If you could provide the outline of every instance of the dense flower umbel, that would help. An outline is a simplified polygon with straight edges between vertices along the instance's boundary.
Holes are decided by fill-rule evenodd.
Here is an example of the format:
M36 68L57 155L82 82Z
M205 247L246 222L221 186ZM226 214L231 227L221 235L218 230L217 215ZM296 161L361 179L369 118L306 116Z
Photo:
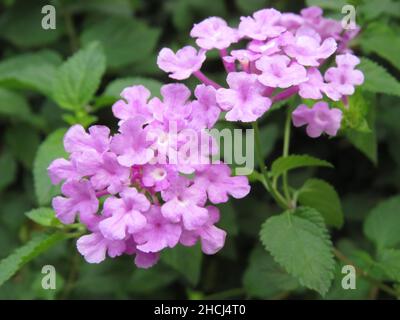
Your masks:
M204 129L213 127L221 110L216 105L216 91L212 86L199 85L195 92L196 99L191 102L189 89L181 84L168 84L161 88L162 100L150 97L150 92L143 86L134 86L124 89L121 95L124 99L116 102L113 107L114 115L120 120L118 133L112 135L106 126L91 126L87 133L81 125L70 127L64 138L64 146L69 155L69 159L55 159L47 169L54 184L62 182L62 195L53 198L53 206L60 221L65 224L71 224L78 220L86 226L90 234L82 236L77 243L78 250L89 263L99 263L108 257L115 257L123 254L134 255L136 266L148 268L157 262L161 250L179 245L192 246L199 240L205 254L214 254L223 247L226 233L214 225L219 221L219 210L209 203L217 204L228 201L228 195L237 198L245 197L251 189L246 177L233 177L227 164L210 162L210 156L215 150L213 140ZM198 141L189 139L185 130L202 138L208 148L201 153L185 157L188 146L198 150ZM192 174L190 178L182 173Z
M125 88L112 108L115 117L119 120L117 133L113 134L105 126L92 126L86 131L80 124L70 128L64 138L64 146L69 155L68 159L55 159L47 169L54 185L62 182L61 195L54 198L52 203L58 218L65 225L78 221L85 225L89 233L78 239L77 248L89 263L99 263L108 256L135 255L136 266L147 268L156 263L162 250L179 245L192 246L199 240L204 254L214 254L223 247L226 233L215 225L219 220L219 211L214 205L228 201L229 196L242 199L249 193L250 187L246 177L232 176L230 168L222 162L211 163L210 159L216 152L215 141L205 129L212 129L223 110L227 121L254 122L269 110L274 103L297 94L304 99L343 101L346 105L348 95L354 94L354 86L363 83L363 74L355 68L359 61L346 46L359 30L343 30L339 21L323 18L321 8L311 7L301 11L300 15L269 9L259 10L249 17L242 17L237 28L231 28L222 18L210 17L195 25L190 33L200 48L186 46L176 52L166 47L160 51L157 63L172 79L183 80L193 75L203 82L195 88L193 101L190 90L184 85L176 83L164 85L161 89L161 98L151 98L150 90L140 85ZM340 109L330 107L326 101L316 101L312 108L302 103L292 114L294 126L305 126L309 136L315 138L325 133L334 137L340 128L342 113ZM201 70L208 50L218 49L227 75L225 88L208 78ZM323 65L332 61L334 56L336 63L323 74ZM238 43L246 45L242 49L229 50L230 45Z
M162 49L158 57L158 66L174 79L184 80L193 75L205 84L212 86L216 89L216 104L212 105L226 111L225 119L229 121L253 122L267 112L273 103L297 94L302 98L318 100L325 98L335 101L342 100L346 105L348 96L354 94L354 86L362 84L364 78L362 72L354 68L360 61L348 47L349 41L357 35L359 28L344 31L340 21L324 18L322 10L318 7L309 7L301 11L300 15L289 13L281 13L274 9L262 9L247 17L242 17L237 28L230 27L224 20L218 17L210 17L195 25L189 34L196 39L199 50L189 46L174 52L167 48ZM329 112L329 104L324 104L324 113L331 115L324 118L323 127L316 116L308 116L302 118L308 126L307 134L315 139L323 132L329 135L336 135L341 123L342 113L337 111ZM204 75L200 69L205 61L207 50L218 49L227 74L226 80L227 86L221 86ZM298 126L299 113L306 113L305 106L301 106L293 116L294 125ZM321 67L333 60L335 56L337 67L329 67L323 75ZM243 44L242 48L229 51L229 47L235 43ZM319 104L315 104L317 109L309 113L315 115L322 115Z

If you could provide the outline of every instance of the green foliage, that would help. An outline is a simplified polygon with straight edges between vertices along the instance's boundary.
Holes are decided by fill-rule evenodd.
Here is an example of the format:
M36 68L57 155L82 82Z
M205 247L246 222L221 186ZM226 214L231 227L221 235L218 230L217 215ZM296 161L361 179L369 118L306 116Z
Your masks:
M272 163L271 172L273 176L279 176L286 172L297 168L313 166L329 167L333 168L333 165L326 161L307 155L291 155L286 157L281 157L277 159Z
M0 262L0 299L133 299L200 299L209 297L276 299L301 299L320 298L313 291L323 294L325 299L361 299L398 297L390 288L400 289L399 191L400 187L399 117L400 103L399 61L400 3L395 0L353 0L349 1L307 0L306 4L321 6L328 17L342 18L341 8L346 4L355 5L361 32L349 45L361 59L360 70L365 74L365 81L349 99L348 109L342 102L329 101L330 107L340 107L344 114L340 133L342 137L309 139L301 128L291 135L290 157L282 157L283 119L286 108L294 108L300 103L297 96L275 103L260 121L260 153L268 169L269 187L259 168L248 176L253 186L248 197L217 205L221 216L217 226L228 232L224 249L214 256L205 256L198 245L193 248L180 246L162 252L160 264L148 269L136 269L132 256L123 256L96 264L87 264L76 250L76 239L61 242L65 237L63 233L46 233L51 230L68 231L70 237L82 235L82 225L75 224L64 227L56 218L51 206L51 198L60 193L60 187L51 185L46 169L53 159L66 156L62 142L66 126L77 123L86 127L92 123L108 125L115 132L117 120L112 117L111 107L125 87L143 84L158 98L162 84L175 82L156 66L158 51L164 47L178 49L185 45L195 45L188 33L194 24L209 16L222 16L232 26L238 24L238 17L266 7L297 13L303 8L303 3L285 0L279 1L244 0L226 1L204 0L167 0L158 2L139 0L87 0L49 1L4 0L0 17L0 37L2 46L0 64L0 220L0 258L8 257ZM210 63L205 63L201 70L226 87L225 78L217 49L207 52ZM57 290L42 290L40 270L44 264L53 264L57 270ZM352 262L357 268L357 290L343 290L341 267ZM41 29L41 7L47 3L56 7L56 30ZM227 122L221 114L218 129L248 129L248 124ZM313 177L315 167L331 167L333 163L336 170L320 170L321 177L333 183L340 193L341 202L335 189L327 182ZM275 188L282 199L283 214L265 188ZM334 245L330 241L326 225L344 230L333 230ZM195 78L184 82L192 89L199 83ZM335 63L329 59L323 67ZM259 237L267 250L260 247ZM339 262L333 262L332 251ZM282 187L288 180L287 191Z
M56 219L54 211L50 208L49 208L41 207L43 208L34 209L30 211L25 213L26 216L38 224L46 227L61 226L61 224L58 219Z
M286 272L283 268L278 265L270 255L261 248L257 247L252 253L250 257L249 266L246 271L243 278L243 282L246 293L252 297L263 299L269 299L274 298L298 288L299 284L297 280Z
M33 53L27 53L19 55L3 60L0 64L0 84L8 87L34 90L51 97L52 91L52 86L57 66L61 63L61 58L58 53L48 50L43 50Z
M42 233L37 235L24 245L16 250L10 255L6 258L0 261L0 286L6 281L14 275L22 266L43 252L47 250L52 246L66 237L61 233Z
M30 122L32 114L26 101L24 97L14 92L4 88L0 88L0 117L6 117L26 122Z
M97 43L89 43L86 48L82 49L71 57L59 67L55 76L53 90L53 96L55 100L62 108L75 111L80 110L86 107L99 87L101 78L105 70L105 65L106 61L101 46Z
M400 211L400 196L396 196L378 204L375 208L372 209L365 222L364 227L364 233L370 240L374 242L378 249L389 248L396 246L400 243L400 234L398 228L400 221L400 215L398 214Z
M400 82L398 81L389 73L381 66L375 62L370 59L363 57L359 66L360 70L364 73L365 81L363 85L363 90L372 92L377 93L383 93L391 95L395 95L400 96Z
M361 91L357 91L354 95L349 98L349 107L344 109L344 123L347 128L345 131L346 136L351 143L371 160L375 164L377 164L377 140L375 126L375 106L365 99Z
M177 271L188 281L191 286L196 286L200 278L201 267L202 263L202 253L198 245L191 247L185 247L180 245L176 247L172 250L167 250L162 253L162 261Z
M326 224L332 226L339 228L342 226L344 217L343 216L340 199L338 195L333 186L325 181L318 179L308 179L299 191L298 200L301 205L310 207L315 209L320 212L324 219Z
M335 264L333 258L331 242L321 214L317 211L313 209L304 207L298 209L294 212L285 212L281 215L272 217L266 220L262 227L260 234L260 238L264 246L271 254L277 262L285 268L287 272L297 278L301 284L311 289L318 291L321 295L325 295L329 289L334 275Z
M47 169L50 164L54 159L67 156L63 146L63 137L66 131L65 129L58 129L58 130L49 135L39 148L35 159L33 171L35 191L37 199L39 205L48 205L50 202L53 196L59 193L59 187L53 186L47 173Z
M82 35L81 40L83 44L88 44L94 41L98 41L103 45L105 54L107 59L107 65L111 68L119 68L144 59L153 51L157 43L158 39L160 33L158 29L151 28L142 22L130 19L118 18L111 17L95 24L86 29Z

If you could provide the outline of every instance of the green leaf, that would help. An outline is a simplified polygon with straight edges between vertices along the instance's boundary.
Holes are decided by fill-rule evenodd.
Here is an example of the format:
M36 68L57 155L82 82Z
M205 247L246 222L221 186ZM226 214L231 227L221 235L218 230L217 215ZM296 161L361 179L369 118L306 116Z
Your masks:
M266 251L259 247L257 247L252 253L250 257L249 267L245 271L243 279L243 284L247 294L253 297L263 299L273 298L278 295L284 292L295 290L299 285L298 281L290 275L279 265L272 258Z
M368 103L359 90L354 95L349 98L349 111L345 111L344 113L347 120L351 118L348 114L348 112L354 112L359 119L355 122L364 123L368 130L363 130L357 125L352 128L347 128L345 131L346 136L349 141L375 164L377 164L378 159L377 150L377 141L375 125L376 116L375 115L375 104L370 101L375 99L375 95L369 97Z
M177 271L185 277L189 282L192 286L196 286L200 278L201 267L202 263L202 254L199 245L191 247L185 247L180 245L171 250L166 250L163 252L161 257L162 261Z
M307 155L291 155L286 157L280 157L274 161L271 167L271 172L273 176L277 177L286 172L293 169L304 167L312 166L333 167L333 165L326 161Z
M16 162L11 153L6 151L1 154L0 155L0 191L1 191L14 182L15 178L16 178L17 168Z
M389 277L393 280L400 282L400 250L396 249L385 249L380 252L378 261L379 265L387 275Z
M21 120L26 122L30 122L32 115L26 100L24 97L12 91L0 87L0 117L5 116L3 117L8 117L14 119Z
M397 80L381 66L375 62L366 58L361 58L361 62L358 68L364 73L365 81L362 86L363 90L372 92L377 93L382 93L392 95L400 96L400 82Z
M287 272L298 279L301 285L314 290L318 291L321 295L325 295L329 289L334 275L335 264L332 252L332 245L322 217L315 209L309 208L298 208L294 213L286 212L280 215L269 218L263 225L260 234L261 241L265 247L272 255L277 262L285 268Z
M37 235L24 245L16 250L10 255L1 261L0 262L0 286L6 281L12 277L21 267L40 254L45 251L58 242L64 239L65 235L61 233L54 233L50 234L46 233L37 234Z
M400 220L400 196L395 196L378 204L377 206L373 208L364 223L364 233L367 237L369 239L374 242L379 250L386 248L392 248L400 243L400 234L399 230Z
M120 93L121 95L122 90L128 87L135 85L142 85L151 91L151 95L156 97L160 97L160 89L163 84L156 80L147 78L135 77L137 78L131 77L126 78L122 78L116 79L108 84L104 92L101 96L97 98L95 103L96 107L108 106L112 104L116 101L121 98Z
M101 46L97 43L91 43L76 53L60 66L57 72L54 80L53 93L53 97L58 104L64 109L77 111L83 109L93 97L99 86L102 76L105 71L105 58Z
M35 157L33 173L34 178L35 192L39 205L48 205L51 201L52 197L59 194L59 186L53 186L47 173L47 169L51 162L57 158L63 157L67 157L67 154L64 149L63 144L63 138L66 131L65 129L58 129L48 136L46 140L41 144Z
M107 65L111 68L119 68L143 59L148 55L153 52L158 41L160 30L149 27L142 22L131 19L120 17L110 17L99 21L91 26L82 33L81 40L83 44L87 44L93 41L98 41L103 45L105 54L107 58Z
M308 179L299 191L298 199L301 205L313 208L320 212L324 219L326 224L340 228L343 223L343 214L340 199L338 195L333 186L325 181L318 179Z
M50 208L49 208L41 207L43 208L34 209L30 211L25 213L25 215L33 221L43 226L50 227L54 226L61 225L57 218L56 219L54 211Z
M63 21L60 14L56 16L56 29L43 29L41 23L44 16L41 12L42 7L47 4L49 4L48 1L42 1L19 1L13 5L11 9L5 11L5 13L1 16L0 27L0 36L15 45L22 48L30 48L47 45L57 40L62 35L64 30Z
M360 39L360 42L362 49L368 52L373 52L377 54L391 63L395 67L400 70L400 61L398 57L400 50L400 40L397 33L388 25L377 23L370 26L362 35Z
M11 58L3 60L0 64L0 85L15 88L19 88L35 90L50 97L52 90L51 90L57 66L61 63L61 58L58 53L47 50L43 50L35 53L27 53L11 57Z
M38 132L30 126L22 126L18 125L7 128L5 135L5 139L6 143L9 147L15 158L24 165L27 169L31 169L33 164L34 158L38 147L40 143L40 138Z

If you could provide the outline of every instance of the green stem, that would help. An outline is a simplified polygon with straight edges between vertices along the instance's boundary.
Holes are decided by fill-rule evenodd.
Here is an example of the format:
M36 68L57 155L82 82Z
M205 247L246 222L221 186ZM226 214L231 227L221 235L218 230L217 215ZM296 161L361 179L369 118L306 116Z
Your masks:
M283 153L283 157L287 157L289 154L290 139L291 119L291 113L288 109L285 123L284 136ZM291 202L290 197L288 181L288 175L287 171L283 173L283 188L284 194L287 200L287 201Z
M258 124L255 120L252 124L254 131L255 141L255 145L256 153L261 172L263 176L264 180L263 184L267 190L275 200L279 206L283 208L283 209L287 209L289 208L288 204L285 199L279 192L271 183L265 163L261 153L261 147L260 136Z

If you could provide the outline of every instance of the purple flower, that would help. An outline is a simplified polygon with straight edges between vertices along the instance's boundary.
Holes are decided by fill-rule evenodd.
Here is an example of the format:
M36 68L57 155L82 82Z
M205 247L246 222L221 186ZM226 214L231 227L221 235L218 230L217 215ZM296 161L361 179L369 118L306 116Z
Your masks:
M290 59L286 56L282 55L275 55L273 56L263 56L256 62L256 66L262 73L258 76L258 80L264 85L270 87L277 88L275 87L283 88L287 88L301 83L306 81L307 79L306 69L302 66L295 62L290 63Z
M158 262L159 258L159 253L147 253L137 250L136 249L135 264L137 267L146 269L151 267L155 265Z
M99 203L94 190L90 182L86 180L72 180L64 183L61 189L62 194L67 197L58 196L53 199L52 205L56 213L56 217L64 224L70 224L74 222L77 214L78 214L82 222L91 224L96 217L95 215L98 209Z
M47 169L52 183L54 184L58 184L59 183L63 180L78 180L82 177L77 171L74 161L69 161L63 158L60 158L53 161L52 162Z
M190 127L198 129L208 128L210 129L214 126L218 119L221 112L221 110L218 106L216 99L216 88L202 84L195 87L195 95L197 99L191 103Z
M227 25L226 21L221 18L217 17L210 17L197 24L194 25L190 33L190 37L197 38L196 42L199 47L206 50L210 50L215 48L220 50L229 47L233 43L237 42L238 38L235 30L231 28Z
M209 215L207 222L201 227L193 231L183 231L180 241L183 245L192 246L196 243L198 238L200 238L201 245L203 253L210 255L214 254L220 250L224 245L226 236L226 232L224 230L217 228L214 224L219 221L219 212L217 208L213 206L208 206L207 208Z
M64 138L64 146L66 151L70 153L75 153L84 152L90 149L94 150L101 154L109 149L110 139L110 131L108 127L102 126L91 126L89 129L89 135L81 125L73 125L67 132Z
M167 189L170 185L169 180L175 178L177 174L171 167L170 165L144 165L142 168L142 180L143 186L148 187L152 187L155 191L159 191Z
M264 9L258 11L253 14L253 17L241 17L241 21L239 25L239 33L241 37L248 37L252 39L259 40L265 40L268 38L276 37L286 30L284 27L277 25L279 21L281 16L280 12L274 9Z
M256 120L264 114L271 107L271 100L267 97L263 96L264 87L258 81L256 75L243 72L233 72L228 74L227 81L229 89L222 88L217 90L217 94L216 98L219 105L223 110L228 110L226 117L227 121L234 121L251 122Z
M182 221L185 229L190 230L196 229L205 223L208 217L207 210L203 207L205 203L206 199L202 192L193 187L188 186L188 181L182 177L178 177L168 190L161 193L162 197L165 202L161 207L161 211L164 217L174 223Z
M228 194L237 199L245 197L250 192L250 188L247 177L243 176L231 176L231 170L228 165L222 163L218 164L215 164L204 166L204 168L196 174L194 185L200 190L207 193L209 199L213 204L223 203L228 201Z
M134 85L126 88L122 91L121 96L123 99L119 100L112 106L112 110L115 117L119 119L124 120L132 119L138 116L142 117L147 121L152 120L152 114L147 104L147 102L150 97L150 91L145 87L141 85Z
M310 108L303 104L299 106L293 111L292 116L293 123L295 127L299 127L305 125L307 125L306 131L309 136L313 138L317 138L324 132L331 136L335 136L340 127L342 116L342 110L335 108L331 110L326 102L321 101L316 103L312 108Z
M174 223L164 217L161 213L160 206L152 206L150 210L145 214L147 221L147 223L144 229L134 235L134 240L138 243L137 247L140 251L148 253L149 252L158 252L165 248L169 247L171 248L175 246L179 241L182 230L182 226L178 223Z
M100 155L90 150L76 158L77 167L80 173L85 176L89 176L93 187L97 190L107 189L108 193L114 194L122 190L125 185L129 184L130 169L122 166L118 163L117 157L114 153L108 152Z
M77 247L78 251L82 254L87 262L92 263L98 263L102 262L105 258L107 253L111 258L122 255L125 250L126 246L124 241L117 241L109 240L105 238L99 233L94 233L82 236L78 239L77 243Z
M111 143L111 150L117 154L118 162L123 166L129 167L138 164L144 164L150 161L154 157L154 152L149 148L153 141L149 139L146 128L143 128L144 119L138 116L137 118L128 120L122 123L120 127L120 133L114 136Z
M107 198L104 204L103 216L106 218L99 223L99 229L105 238L112 240L123 240L127 235L136 233L145 227L147 222L143 212L147 211L150 207L150 203L144 195L137 192L136 188L128 188L120 193L121 198L113 197Z
M310 28L303 27L298 29L295 36L292 36L292 40L284 48L285 53L290 57L296 59L299 64L306 66L319 66L321 61L329 57L336 51L337 47L336 41L332 38L327 38L321 44L321 38L319 34L314 30Z
M332 89L342 95L352 95L355 90L354 85L361 85L364 81L364 76L362 72L353 68L361 61L357 57L351 54L346 54L344 55L338 55L336 58L336 62L339 67L332 67L327 70L324 77L327 82L328 82Z
M193 72L199 71L202 65L206 58L205 51L200 49L199 52L192 46L186 46L176 52L176 55L170 48L164 48L160 51L157 59L157 63L160 69L170 74L169 76L174 79L181 80L186 79L190 77Z
M312 67L307 70L307 75L308 81L304 82L299 85L299 94L302 98L309 99L322 99L323 95L321 94L324 93L332 100L337 101L343 96L330 84L325 83L323 78L321 74L317 68Z

